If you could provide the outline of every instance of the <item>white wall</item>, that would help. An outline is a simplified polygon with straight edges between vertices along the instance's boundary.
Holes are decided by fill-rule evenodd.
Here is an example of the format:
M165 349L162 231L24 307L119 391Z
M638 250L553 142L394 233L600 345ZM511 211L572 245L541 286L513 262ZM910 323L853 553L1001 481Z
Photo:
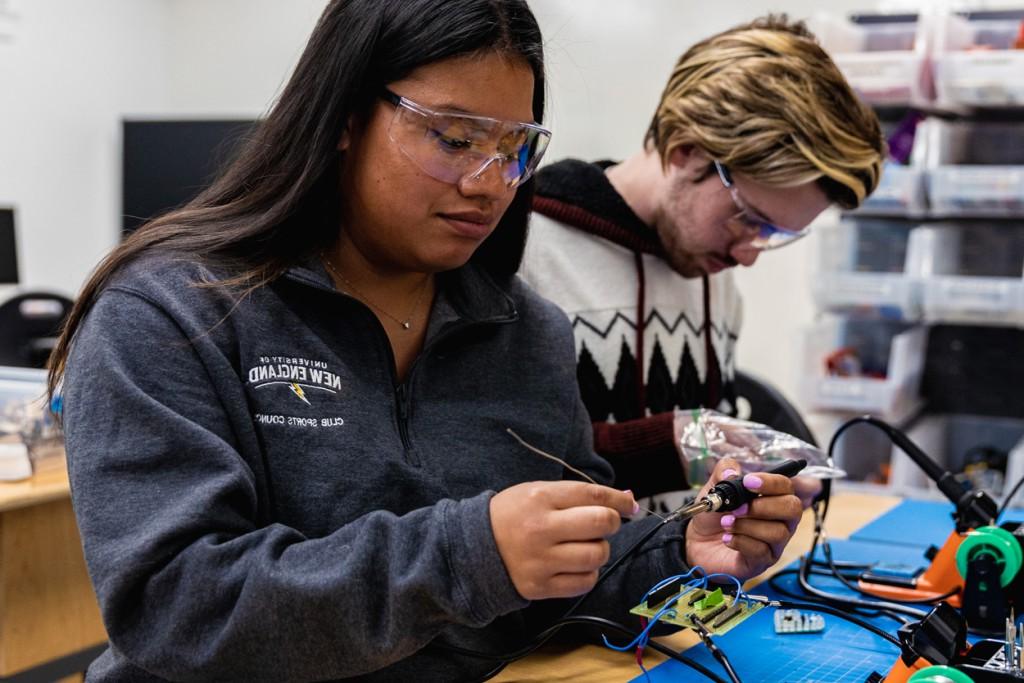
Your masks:
M266 110L290 72L326 0L10 0L22 17L13 43L0 42L0 203L18 204L24 279L29 286L74 292L91 267L116 240L119 223L118 122L122 116L164 115L221 117L255 116ZM532 4L547 39L550 84L548 124L556 131L549 157L621 158L638 149L657 98L675 60L688 45L709 34L770 11L786 11L796 17L808 17L817 7L811 0L760 0L696 3L673 0L534 0ZM797 330L812 318L808 287L811 238L777 253L765 255L755 268L738 273L746 299L746 323L739 347L739 365L763 375L794 397L798 362ZM828 10L838 13L870 6L870 2L835 0Z
M166 9L163 0L30 0L6 3L18 18L5 24L9 37L0 43L0 205L15 205L23 285L74 294L85 276L116 239L119 222L119 123L121 112L131 109L160 110L163 106L167 73L162 46Z
M167 82L169 107L174 112L209 117L256 116L266 111L291 72L325 4L326 0L163 0L167 7L168 21L165 30L168 48L169 78Z

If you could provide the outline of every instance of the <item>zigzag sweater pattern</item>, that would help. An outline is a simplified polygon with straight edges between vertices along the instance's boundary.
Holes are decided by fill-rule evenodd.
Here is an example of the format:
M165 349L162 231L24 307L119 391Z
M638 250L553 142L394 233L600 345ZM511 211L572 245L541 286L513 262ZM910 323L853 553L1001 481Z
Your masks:
M542 295L558 304L570 318L574 331L578 363L577 374L583 399L594 425L595 447L616 469L616 485L644 496L688 487L673 441L672 426L673 409L707 407L734 413L734 348L741 320L741 303L730 272L693 279L683 278L669 267L655 231L643 223L609 183L603 171L613 163L565 160L539 171L533 218L521 275Z

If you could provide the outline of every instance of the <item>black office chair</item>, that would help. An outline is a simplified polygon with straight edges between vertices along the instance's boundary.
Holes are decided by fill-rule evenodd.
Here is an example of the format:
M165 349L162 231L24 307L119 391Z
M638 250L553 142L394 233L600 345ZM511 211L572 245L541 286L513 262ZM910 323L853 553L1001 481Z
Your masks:
M43 368L56 344L61 327L73 304L71 300L61 295L43 292L27 292L14 297L0 304L0 366Z
M740 417L763 424L796 437L809 444L818 446L814 436L795 407L771 384L748 373L737 370L735 376L735 388ZM743 402L749 403L749 415L744 409Z

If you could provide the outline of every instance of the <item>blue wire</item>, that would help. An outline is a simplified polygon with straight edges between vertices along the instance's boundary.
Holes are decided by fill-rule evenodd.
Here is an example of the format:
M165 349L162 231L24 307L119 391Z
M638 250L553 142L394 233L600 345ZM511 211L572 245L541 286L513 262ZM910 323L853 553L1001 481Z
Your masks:
M639 602L639 604L645 603L651 594L664 586L678 579L684 579L688 578L696 571L700 571L703 576L704 572L703 567L695 566L685 573L668 577L660 581L645 593Z
M645 604L651 594L674 581L689 578L698 570L701 574L684 584L683 589L700 587L706 590L710 578L724 578L735 582L736 586L735 601L747 596L739 579L735 576L723 573L706 574L704 569L699 566L693 566L688 572L663 579L648 590L640 601L640 604ZM675 605L679 598L688 591L682 590L678 594L667 600L665 604L649 621L643 630L627 645L619 646L612 644L603 633L602 639L606 647L618 651L623 652L639 648L641 651L646 648L650 638L651 631L659 621L670 613L672 617L676 616ZM639 658L638 663L648 683L651 681L650 674Z
M737 590L736 597L738 599L747 595L742 588L742 584L737 577L728 574L720 573L714 573L704 576L705 580L713 578L726 578L736 583Z

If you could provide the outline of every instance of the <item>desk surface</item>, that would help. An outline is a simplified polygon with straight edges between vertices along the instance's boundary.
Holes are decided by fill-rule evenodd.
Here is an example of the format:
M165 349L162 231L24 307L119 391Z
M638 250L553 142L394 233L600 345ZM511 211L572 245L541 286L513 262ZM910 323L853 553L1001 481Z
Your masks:
M68 475L62 462L25 480L14 482L0 482L0 512L36 505L56 500L69 498L70 494Z
M574 646L547 646L537 653L511 665L493 680L508 683L571 681L575 683L619 683L632 680L639 671L632 656L595 645ZM902 500L896 497L849 493L834 494L830 504L827 528L832 538L844 538L898 504ZM784 567L806 552L810 545L813 528L812 516L808 510L782 557L768 572L773 572ZM697 637L690 632L684 631L662 640L674 649L681 649L697 644ZM644 658L645 664L650 668L664 661L665 657L649 649Z

